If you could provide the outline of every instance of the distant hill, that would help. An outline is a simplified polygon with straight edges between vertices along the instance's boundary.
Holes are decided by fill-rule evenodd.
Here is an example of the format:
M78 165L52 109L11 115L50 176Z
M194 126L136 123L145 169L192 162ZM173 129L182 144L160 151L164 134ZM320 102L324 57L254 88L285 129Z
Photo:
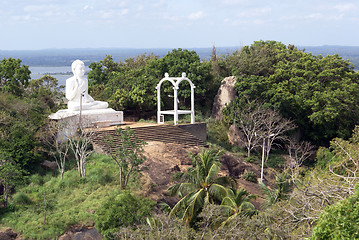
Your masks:
M31 66L46 66L50 67L57 66L69 66L75 59L80 59L87 63L100 61L105 58L106 55L111 55L115 61L122 61L126 59L144 54L152 54L162 57L173 49L162 48L154 49L117 48L113 49L97 48L91 49L93 48L83 49L56 49L17 51L6 51L0 50L0 59L11 57L21 59L24 64ZM212 48L197 48L188 50L195 50L201 59L209 59L212 53ZM217 49L217 54L229 54L241 48L229 47L231 48L221 48Z
M324 56L328 55L332 55L336 54L340 55L343 59L348 60L354 65L356 70L359 70L359 46L343 46L329 45L325 45L323 46L306 46L298 47L298 49L303 49L306 51L304 52L309 52L313 54L314 55L318 55L320 54Z
M91 62L96 62L104 59L106 55L111 55L115 61L122 61L128 58L135 57L144 54L153 54L162 57L172 50L168 48L154 48L150 49L142 48L115 48L111 49L101 48L81 48L79 49L56 49L13 51L0 50L0 59L11 57L21 59L24 64L31 66L46 66L50 67L59 66L69 66L75 59L80 59L87 63L87 65ZM299 46L298 49L303 49L307 52L310 52L315 55L319 55L320 54L324 56L329 55L338 54L345 59L349 59L355 66L359 70L359 47L343 46L327 46ZM195 48L187 49L196 51L202 60L209 60L212 53L212 47L208 48ZM219 55L225 55L230 54L237 50L240 50L241 47L216 47L217 53Z

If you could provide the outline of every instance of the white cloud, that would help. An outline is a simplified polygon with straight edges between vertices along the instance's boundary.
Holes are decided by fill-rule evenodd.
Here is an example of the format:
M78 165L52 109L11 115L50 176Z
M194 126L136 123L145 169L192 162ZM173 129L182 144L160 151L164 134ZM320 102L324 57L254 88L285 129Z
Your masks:
M203 11L199 11L197 12L191 13L188 17L188 19L192 20L196 20L204 17L204 13Z
M231 6L241 4L250 2L247 0L222 0L217 4L222 4Z
M122 9L120 12L121 15L124 15L128 14L129 10L130 9Z
M247 20L234 20L230 22L233 24L231 25L236 26L242 26L250 24L249 23L249 21Z
M321 13L314 13L304 16L304 19L323 19L326 17Z
M142 5L138 5L137 10L138 11L140 12L144 10L144 6L141 4Z
M162 15L162 18L166 20L173 21L179 21L181 18L177 16L170 15L166 13Z
M255 19L253 22L254 24L259 25L265 24L265 23L269 21L265 21L261 19Z
M340 12L346 12L356 10L356 8L357 8L355 4L349 3L347 4L342 4L334 6L334 9L338 10Z
M26 5L28 6L24 6L23 10L26 12L36 12L41 11L47 8L46 7L45 5Z
M152 7L155 9L162 7L166 5L165 0L160 0L152 4Z
M27 15L18 15L12 16L12 18L13 20L18 22L25 23L31 21L37 21L41 20L37 17L34 17L29 14L25 14Z
M104 19L111 19L113 17L114 13L114 11L112 10L108 10L110 11L100 11L100 17Z
M249 9L245 11L240 12L238 15L238 17L248 18L261 16L268 15L273 10L270 8L252 8L254 9Z

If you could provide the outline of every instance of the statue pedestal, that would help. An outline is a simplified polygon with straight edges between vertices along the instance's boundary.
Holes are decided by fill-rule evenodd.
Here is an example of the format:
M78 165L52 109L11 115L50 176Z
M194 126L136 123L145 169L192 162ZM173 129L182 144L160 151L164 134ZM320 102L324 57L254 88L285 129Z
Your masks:
M66 109L60 110L57 112L50 115L49 118L53 120L63 121L80 122L87 127L101 126L102 127L114 125L124 124L123 117L123 111L116 111L110 107L105 109L82 110L81 115L81 121L80 118L80 111L74 111Z

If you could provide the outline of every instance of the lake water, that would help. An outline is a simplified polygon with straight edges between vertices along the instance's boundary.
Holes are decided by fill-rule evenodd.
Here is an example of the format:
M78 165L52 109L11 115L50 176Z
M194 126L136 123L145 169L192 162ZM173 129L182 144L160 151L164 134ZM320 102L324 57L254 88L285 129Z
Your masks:
M71 68L71 66L56 66L56 67L30 66L29 69L31 72L31 79L38 79L47 74L57 79L58 81L58 85L66 85L66 81L69 77L73 76ZM86 72L90 71L89 67L84 67Z

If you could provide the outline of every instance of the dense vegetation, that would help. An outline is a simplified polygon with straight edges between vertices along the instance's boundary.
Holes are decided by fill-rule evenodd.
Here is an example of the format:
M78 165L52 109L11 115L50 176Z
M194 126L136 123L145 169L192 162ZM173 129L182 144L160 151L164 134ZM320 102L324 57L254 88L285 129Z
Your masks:
M250 239L303 238L324 239L341 238L356 239L358 226L358 182L359 130L357 126L359 98L359 73L354 71L350 63L337 55L315 56L292 46L273 41L258 41L230 55L217 56L214 47L212 59L201 62L197 52L177 48L161 58L150 54L117 62L110 56L90 65L89 82L90 94L96 99L108 101L113 108L144 117L154 115L156 108L156 85L166 72L171 76L180 76L184 71L196 86L196 108L199 114L207 117L210 148L197 154L190 154L193 167L176 175L168 193L178 196L178 202L172 206L153 202L141 196L140 165L146 161L141 154L143 142L131 146L134 137L130 130L118 130L117 134L127 144L111 152L109 156L94 154L88 136L91 132L79 128L76 136L60 142L52 130L61 130L61 126L48 123L47 115L62 107L62 94L55 79L48 76L30 81L30 71L26 65L21 65L21 60L10 58L0 61L0 137L1 225L11 227L28 239L44 239L55 238L74 225L95 226L108 239L162 239ZM221 176L221 156L223 150L262 168L262 180L258 185L263 191L261 208L256 209L252 203L256 196L237 186L237 177L254 182L260 177L247 170L240 176ZM225 108L223 121L214 122L209 116L221 79L231 75L237 76L236 99ZM168 85L164 85L162 103L165 108L171 106L173 89ZM228 128L237 128L239 146L230 145L227 135ZM39 167L41 161L51 158L57 163L57 170L45 170ZM188 107L189 89L185 87L179 93L180 106ZM275 182L270 185L263 174L263 168L270 168L276 175ZM282 161L284 153L288 161Z
M124 110L128 112L134 112L138 115L142 116L147 112L154 116L157 104L157 95L156 86L161 78L163 78L167 71L171 77L180 77L182 72L186 72L189 79L193 82L196 87L196 91L195 98L196 108L208 113L219 85L219 81L215 81L211 74L211 66L210 62L201 62L199 57L196 52L186 50L178 49L172 51L162 58L151 55L143 55L125 60L125 62L114 62L111 56L108 56L103 60L97 63L90 64L91 71L88 76L90 93L95 98L109 101L111 107L117 110ZM178 94L180 105L184 107L189 106L190 87L187 82L183 82L183 85ZM168 85L164 84L162 98L164 107L170 108L173 101L173 89Z

